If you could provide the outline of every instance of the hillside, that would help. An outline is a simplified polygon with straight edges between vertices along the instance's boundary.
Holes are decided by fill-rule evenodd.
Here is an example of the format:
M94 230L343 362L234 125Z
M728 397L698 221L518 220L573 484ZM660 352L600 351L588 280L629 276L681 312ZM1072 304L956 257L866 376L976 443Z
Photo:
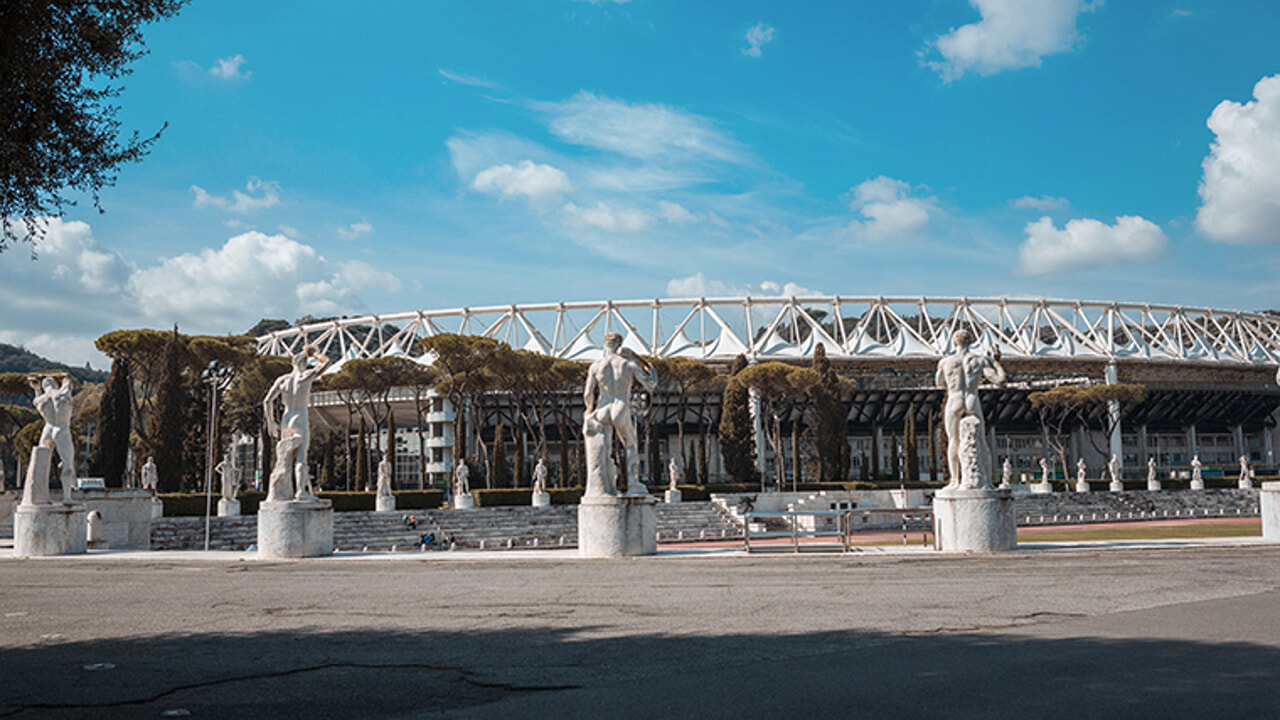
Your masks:
M67 372L81 382L102 383L107 379L109 373L85 367L75 367L41 357L22 348L0 343L0 372L26 373L35 371L62 370Z

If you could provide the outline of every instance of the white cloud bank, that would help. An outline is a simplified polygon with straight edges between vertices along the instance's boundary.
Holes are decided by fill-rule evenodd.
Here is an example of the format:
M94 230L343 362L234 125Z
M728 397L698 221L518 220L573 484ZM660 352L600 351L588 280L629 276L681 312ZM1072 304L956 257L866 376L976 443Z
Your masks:
M1195 222L1198 231L1212 240L1241 244L1280 243L1280 75L1262 78L1254 87L1254 100L1243 104L1224 100L1211 113L1207 125L1217 135L1209 154L1202 163L1203 174L1199 189L1201 204Z
M637 233L645 230L651 226L654 220L653 216L637 209L601 201L590 207L580 207L571 202L565 204L561 210L564 224L569 227L580 229L596 229L614 233Z
M745 39L748 43L749 47L741 49L742 54L749 57L758 58L762 56L762 46L770 42L774 39L775 29L761 22L749 29L745 35Z
M1045 195L1039 197L1029 196L1025 196L1010 200L1009 203L1011 207L1019 209L1033 209L1043 211L1067 207L1070 203L1064 198Z
M1043 217L1025 227L1026 239L1019 247L1019 259L1016 271L1028 275L1039 275L1055 272L1114 265L1125 262L1143 262L1158 259L1168 251L1170 244L1166 235L1156 224L1138 216L1119 216L1113 226L1089 218L1069 220L1061 231L1055 227L1051 218Z
M981 14L981 21L957 28L931 43L943 59L927 63L947 82L959 79L969 72L987 75L1028 67L1039 67L1043 57L1072 50L1078 40L1077 17L1082 12L1089 12L1101 3L1088 3L1083 0L970 0L970 4Z
M536 163L530 160L523 160L516 165L504 164L492 166L477 173L470 186L475 191L498 195L503 198L524 196L535 202L544 202L556 199L561 195L573 190L568 175L563 171L551 165Z
M230 198L212 195L200 186L192 185L190 189L194 195L193 207L198 208L211 207L234 213L245 214L276 206L280 203L280 188L278 183L266 181L253 177L246 183L246 192L233 190Z
M369 234L373 233L374 229L372 225L366 221L362 221L348 226L338 228L337 233L339 237L345 240L353 240L363 235ZM284 234L289 235L289 233Z
M240 54L220 59L210 68L209 73L216 78L225 81L237 82L247 80L251 77L252 73L241 69L246 62L246 58Z
M38 246L39 260L31 261L25 253L0 254L0 307L6 307L6 323L0 341L23 344L53 358L78 364L90 360L101 367L101 357L92 350L92 341L104 332L127 327L170 327L175 323L188 332L224 334L244 331L262 317L296 318L308 314L338 314L365 310L359 293L371 289L395 292L402 288L399 278L360 262L330 263L312 247L281 235L246 232L228 239L223 246L161 259L156 264L140 268L97 242L88 223L53 219Z
M667 283L666 292L667 297L736 297L741 296L764 297L796 297L824 295L825 293L811 290L790 282L782 284L771 281L766 281L753 285L734 285L717 280L707 278L701 271L684 278L674 278Z
M852 221L850 228L856 238L873 242L879 242L889 239L903 239L919 234L928 224L932 213L936 211L936 202L933 197L913 197L911 186L905 182L883 176L879 176L861 183L852 190L854 197L850 204L851 209L858 211L867 219L863 221Z

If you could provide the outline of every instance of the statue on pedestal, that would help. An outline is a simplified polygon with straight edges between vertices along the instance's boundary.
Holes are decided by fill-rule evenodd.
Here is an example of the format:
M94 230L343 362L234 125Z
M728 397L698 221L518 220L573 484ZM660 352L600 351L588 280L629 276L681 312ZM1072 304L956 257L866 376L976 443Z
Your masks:
M278 502L290 500L309 501L319 500L312 491L307 462L307 455L310 438L309 431L308 404L312 384L331 363L327 358L319 355L314 346L309 346L292 358L292 371L277 378L264 397L263 408L269 435L278 438L275 463L270 476L266 502ZM285 409L277 423L274 405L277 398L282 400Z
M221 498L228 501L234 501L238 483L236 476L237 474L234 459L234 453L229 449L224 459L215 466L215 470L219 475L221 483Z
M648 491L639 478L638 438L632 417L630 398L633 382L650 391L656 386L658 378L656 369L629 349L622 348L623 336L612 332L604 338L604 355L590 366L583 395L585 407L583 430L586 454L587 482L585 495L618 495L620 490L616 487L617 472L610 455L615 431L624 449L628 483L625 495L648 496Z
M1112 481L1117 482L1122 482L1120 460L1116 454L1112 454L1111 459L1109 460L1107 468Z
M61 463L60 480L62 487L62 503L73 503L71 491L74 484L75 470L74 444L70 426L73 409L72 398L72 377L65 373L52 374L31 374L26 379L36 393L32 404L44 420L44 426L37 445L55 450ZM28 477L28 482L36 485L28 490L24 489L24 503L30 498L43 498L43 503L48 501L48 477L38 471L35 478Z
M1149 456L1148 467L1147 480L1149 483L1156 480L1156 474L1157 472L1156 463L1153 456Z
M1192 482L1202 482L1202 463L1196 454L1192 459L1191 463L1192 471Z
M668 470L668 477L669 481L668 490L676 490L682 476L681 467L674 455L669 461Z
M1086 483L1086 465L1083 458L1078 458L1077 465L1077 483Z
M1050 472L1049 463L1046 458L1041 458L1039 462L1041 469L1041 482L1046 483L1050 482Z
M533 473L533 486L532 490L533 494L542 494L546 493L546 480L548 472L543 460L540 456L535 466Z
M1239 458L1240 473L1239 474L1238 481L1242 484L1251 482L1252 472L1250 465L1250 457L1246 454L1242 454Z
M939 361L934 382L947 390L943 419L948 439L947 457L950 480L948 487L973 488L991 488L991 458L985 437L985 423L977 388L984 378L996 385L1004 383L1005 373L999 362L999 351L997 347L988 355L979 355L969 351L973 339L967 331L961 330L953 337L958 352ZM977 422L972 430L974 437L970 446L978 456L967 462L962 458L961 421L967 418L975 418ZM976 475L963 475L961 470L965 467L978 470Z
M1012 468L1011 461L1007 456L1004 460L1002 467L1002 478L1001 487L1008 487L1011 485L1012 477Z
M392 479L393 471L391 463L385 455L378 464L377 473L377 497L392 497Z
M470 495L469 482L469 470L464 460L459 459L454 474L454 496Z
M153 497L157 495L158 481L158 475L157 468L152 457L149 455L141 470L141 483L142 489L150 491Z

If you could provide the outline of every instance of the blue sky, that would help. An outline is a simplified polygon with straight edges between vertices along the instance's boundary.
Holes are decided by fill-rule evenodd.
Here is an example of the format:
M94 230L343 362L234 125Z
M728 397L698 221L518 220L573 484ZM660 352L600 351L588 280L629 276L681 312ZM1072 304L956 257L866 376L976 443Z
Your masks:
M1262 309L1280 307L1280 4L1242 1L922 0L806 3L544 0L537 2L251 2L196 0L177 17L144 31L149 53L126 79L120 119L127 130L167 129L148 159L122 169L99 214L86 202L53 224L34 264L21 248L0 255L0 302L13 309L0 324L0 339L70 362L105 362L91 347L95 336L118 327L180 327L187 332L241 333L259 319L568 300L763 294L1038 296Z

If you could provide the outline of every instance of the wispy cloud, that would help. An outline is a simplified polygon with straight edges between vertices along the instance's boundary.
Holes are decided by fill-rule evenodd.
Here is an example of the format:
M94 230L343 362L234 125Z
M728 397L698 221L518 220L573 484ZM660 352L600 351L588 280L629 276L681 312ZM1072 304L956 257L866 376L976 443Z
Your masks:
M775 30L776 29L761 22L749 29L744 37L749 46L741 49L742 54L750 57L757 58L762 56L762 47L770 42L774 39Z
M242 70L242 66L246 63L246 58L240 54L220 59L209 70L209 74L220 80L234 82L245 81L252 77L252 72Z
M1025 196L1010 200L1009 205L1014 208L1021 209L1034 209L1042 212L1044 211L1066 207L1070 204L1065 198L1049 196L1038 197L1030 196Z
M234 213L245 214L276 206L280 203L280 186L277 182L263 181L255 177L249 179L246 185L247 192L233 190L230 198L212 195L200 186L192 185L190 189L194 195L193 208L211 207Z
M438 68L439 74L448 80L473 87L490 88L501 88L500 84L491 80L482 77L451 71L444 68Z
M338 228L337 233L339 237L345 240L353 240L361 236L373 233L375 228L365 220L348 226Z
M718 280L708 278L700 271L690 276L672 279L667 283L666 292L669 297L730 297L741 296L764 297L794 297L825 295L825 293L811 290L792 282L782 283L764 281L758 284L735 285Z

